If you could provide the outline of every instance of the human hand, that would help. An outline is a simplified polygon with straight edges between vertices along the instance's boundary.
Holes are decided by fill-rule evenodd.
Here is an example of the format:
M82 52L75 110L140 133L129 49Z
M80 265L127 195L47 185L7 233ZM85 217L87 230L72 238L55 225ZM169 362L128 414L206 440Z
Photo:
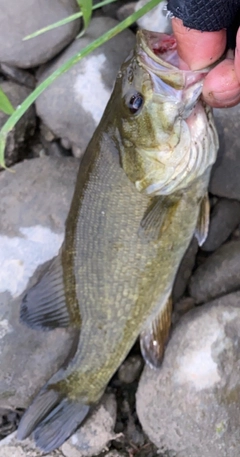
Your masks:
M196 70L206 67L217 61L222 55L226 46L226 29L214 32L203 32L185 27L180 19L173 17L172 24L174 34L177 40L178 52L183 61L186 62L191 69ZM205 78L202 92L204 100L210 105L214 107L228 107L236 105L240 102L240 28L237 34L235 56L233 51L228 51L226 58L212 69Z

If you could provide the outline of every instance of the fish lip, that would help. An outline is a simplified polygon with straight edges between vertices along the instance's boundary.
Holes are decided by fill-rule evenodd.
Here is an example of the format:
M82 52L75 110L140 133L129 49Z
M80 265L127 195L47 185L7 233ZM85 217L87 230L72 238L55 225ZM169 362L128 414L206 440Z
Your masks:
M175 89L180 90L198 82L202 81L209 71L209 68L195 71L179 69L179 57L177 51L177 45L175 37L172 35L144 30L137 31L137 56L140 66L143 66L148 73L161 78L164 82Z

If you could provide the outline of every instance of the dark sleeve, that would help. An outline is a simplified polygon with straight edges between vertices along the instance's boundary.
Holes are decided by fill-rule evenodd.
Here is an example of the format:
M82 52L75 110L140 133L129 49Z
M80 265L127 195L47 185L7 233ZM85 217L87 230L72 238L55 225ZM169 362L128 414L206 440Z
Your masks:
M239 16L240 4L240 0L168 0L168 9L175 17L180 18L185 26L191 28L203 31L216 31L221 29L230 27L232 23L236 20L236 15Z

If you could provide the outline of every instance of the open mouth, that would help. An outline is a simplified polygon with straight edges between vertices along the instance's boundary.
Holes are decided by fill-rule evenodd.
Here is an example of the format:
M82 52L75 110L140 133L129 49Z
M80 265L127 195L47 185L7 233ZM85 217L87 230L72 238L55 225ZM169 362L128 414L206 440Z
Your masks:
M143 49L152 59L158 63L162 61L169 65L170 68L175 67L179 68L179 60L177 52L177 45L175 37L173 35L169 35L162 33L153 32L144 30L139 33L141 44Z
M172 35L142 30L137 33L138 55L139 63L150 73L155 86L156 84L156 77L161 79L162 82L175 89L180 90L191 86L203 80L208 72L208 69L199 71L183 70L179 68L180 64L180 60L177 51L177 45L175 37Z

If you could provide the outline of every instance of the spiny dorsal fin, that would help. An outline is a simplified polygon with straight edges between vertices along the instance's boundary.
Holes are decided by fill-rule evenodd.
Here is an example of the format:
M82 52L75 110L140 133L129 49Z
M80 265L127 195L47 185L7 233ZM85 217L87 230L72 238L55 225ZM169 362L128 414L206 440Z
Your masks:
M168 196L160 196L158 197L154 197L152 202L146 211L141 221L139 231L139 236L148 240L156 240L160 238L161 233L167 229L170 223L178 203L178 199L172 199Z
M172 300L170 296L162 308L158 315L146 329L141 333L140 338L141 351L144 358L147 364L154 368L157 368L161 365L164 353L165 348L169 335L171 325L172 307Z
M195 236L198 242L198 246L202 246L206 239L208 234L209 225L210 213L210 204L208 194L205 194L205 195L202 200L200 206L199 214L197 224L195 231Z
M23 299L21 306L20 317L21 321L33 329L50 330L59 327L68 327L71 323L69 312L66 305L64 288L63 273L61 261L61 255L59 254L52 262L40 279L37 284L32 287L26 294Z

